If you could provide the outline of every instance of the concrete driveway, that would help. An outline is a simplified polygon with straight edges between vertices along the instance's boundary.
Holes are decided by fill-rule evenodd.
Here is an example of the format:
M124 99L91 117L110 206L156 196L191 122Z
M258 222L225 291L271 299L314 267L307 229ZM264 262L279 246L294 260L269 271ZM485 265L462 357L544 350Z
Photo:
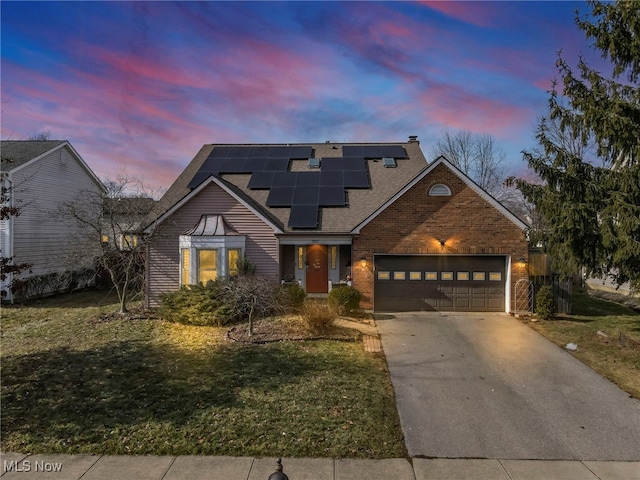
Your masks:
M640 460L640 403L573 357L509 315L498 313L422 313L379 314L377 322L396 394L399 413L409 455L413 457L574 460Z

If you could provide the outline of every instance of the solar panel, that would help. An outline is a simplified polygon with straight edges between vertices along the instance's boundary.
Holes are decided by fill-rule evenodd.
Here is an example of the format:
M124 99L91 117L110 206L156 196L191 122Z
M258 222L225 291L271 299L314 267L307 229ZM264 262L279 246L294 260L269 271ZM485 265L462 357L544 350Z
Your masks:
M313 149L309 146L302 146L296 145L298 146L292 146L289 154L289 158L294 159L306 159L312 157Z
M297 180L296 185L298 187L303 187L318 186L320 183L320 172L298 172Z
M370 145L368 146L364 146L363 149L363 156L366 158L382 158L384 155L384 146L378 146Z
M400 145L386 145L383 149L384 157L407 158L408 156L405 149Z
M369 188L370 184L368 175L366 171L344 171L343 176L344 184L345 188Z
M313 187L309 188L297 188L294 190L293 199L292 205L318 205L319 193L320 189L318 187L314 188Z
M254 172L251 176L248 186L248 188L253 189L267 189L271 187L273 178L276 172Z
M292 228L316 228L318 224L318 205L294 205L291 209L288 226Z
M266 202L267 206L274 207L287 207L291 205L294 189L293 187L272 187L269 192L269 194Z
M210 156L205 161L201 167L199 171L213 172L217 173L222 165L227 159L221 158L214 158Z
M272 146L269 150L268 156L271 157L285 157L289 158L290 157L291 147L289 146Z
M329 170L327 171L323 168L320 173L320 186L334 186L344 188L343 181L343 173L340 171L335 171Z
M340 186L341 187L321 187L319 193L319 205L328 207L329 206L343 206L346 204L346 200L344 187Z
M321 163L322 161L322 171L342 171L343 167L343 159L340 157L323 157Z
M255 158L257 157L260 158L266 158L269 156L269 152L271 147L265 146L257 146L252 148L248 156Z
M366 164L364 158L360 157L344 157L343 160L343 171L363 170L367 171L366 170Z
M209 158L228 158L229 154L230 153L234 150L234 146L216 146L218 147L214 147L210 155L209 154Z
M245 162L245 171L248 173L252 173L258 171L263 171L265 168L266 160L261 158L247 158Z
M363 157L363 147L361 146L356 146L350 145L352 146L343 146L342 148L343 156L346 157Z
M290 159L287 157L282 157L278 158L270 158L266 160L264 171L287 171L289 165Z
M271 172L274 174L273 178L272 187L280 187L287 186L292 187L296 185L296 181L298 174L297 172Z
M219 172L222 173L245 173L245 167L246 159L240 158L227 158L221 166Z

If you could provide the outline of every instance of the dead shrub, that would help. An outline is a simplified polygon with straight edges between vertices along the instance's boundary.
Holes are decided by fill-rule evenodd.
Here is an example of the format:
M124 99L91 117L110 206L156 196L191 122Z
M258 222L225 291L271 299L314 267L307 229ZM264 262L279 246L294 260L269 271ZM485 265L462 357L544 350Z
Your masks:
M325 302L306 301L303 306L301 316L303 320L311 332L315 334L325 334L329 332L335 319L335 311L330 308Z

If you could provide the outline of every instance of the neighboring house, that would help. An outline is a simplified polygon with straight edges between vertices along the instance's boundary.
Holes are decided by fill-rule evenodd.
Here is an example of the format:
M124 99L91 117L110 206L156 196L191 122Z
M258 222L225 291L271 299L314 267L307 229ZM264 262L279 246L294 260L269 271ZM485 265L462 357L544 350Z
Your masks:
M75 220L57 214L58 206L76 199L80 192L87 191L100 193L105 189L100 181L68 141L20 141L6 140L0 144L2 189L8 194L3 200L6 206L18 207L20 214L0 222L0 256L13 258L14 264L31 263L31 271L20 274L21 279L29 277L44 279L46 275L83 270L94 266L79 262L77 252L90 247L87 239L78 235ZM9 287L13 279L10 274L0 286L3 300L13 300ZM43 293L54 288L41 282Z
M104 203L103 232L101 240L103 244L110 243L117 248L121 250L130 250L136 247L140 244L140 229L144 221L153 209L156 202L153 198L145 197L118 197L114 198L105 198Z
M326 295L332 287L347 280L363 294L362 306L379 311L424 310L511 311L516 281L527 277L526 264L528 245L525 235L526 225L443 157L428 164L415 137L411 137L404 143L257 145L205 145L158 203L155 237L148 246L147 305L157 307L159 294L178 289L181 284L192 284L230 274L234 259L243 254L257 267L257 273L282 281L297 281L309 294Z

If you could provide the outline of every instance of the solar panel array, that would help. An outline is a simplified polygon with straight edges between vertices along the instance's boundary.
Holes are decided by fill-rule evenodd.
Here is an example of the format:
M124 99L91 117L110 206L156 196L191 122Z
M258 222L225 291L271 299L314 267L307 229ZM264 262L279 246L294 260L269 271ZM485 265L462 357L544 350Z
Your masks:
M346 205L346 189L365 189L371 187L366 160L373 159L392 158L396 159L407 158L406 150L400 145L376 145L354 146L342 146L342 157L324 157L320 159L319 169L314 165L313 171L303 172L290 172L291 160L303 159L308 160L313 158L313 148L309 146L267 146L261 147L239 146L229 146L215 147L189 184L189 188L194 188L212 175L229 174L252 174L247 187L254 190L262 189L270 190L265 204L270 207L291 207L288 226L292 228L318 228L319 207L338 207Z

